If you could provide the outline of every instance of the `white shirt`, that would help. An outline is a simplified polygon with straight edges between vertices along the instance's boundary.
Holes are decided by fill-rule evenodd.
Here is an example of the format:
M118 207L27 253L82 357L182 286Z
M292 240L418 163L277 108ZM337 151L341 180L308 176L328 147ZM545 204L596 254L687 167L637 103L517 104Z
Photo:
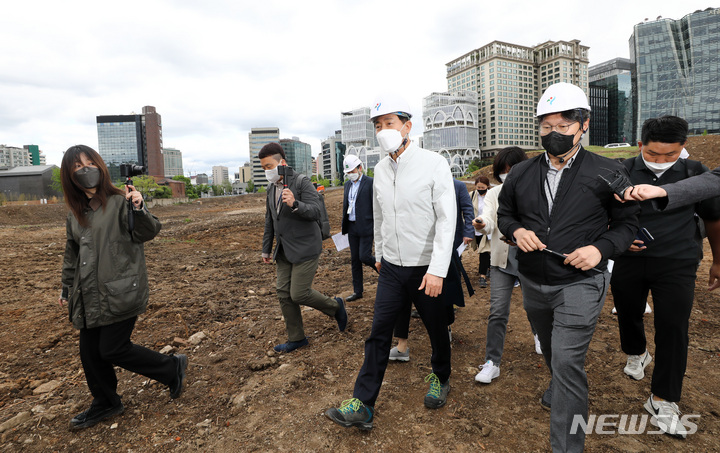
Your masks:
M382 258L395 265L407 267L428 265L427 273L444 278L447 274L451 257L457 214L454 185L447 160L438 154L421 148L413 143L394 161L388 155L375 166L373 191L375 256L378 262Z

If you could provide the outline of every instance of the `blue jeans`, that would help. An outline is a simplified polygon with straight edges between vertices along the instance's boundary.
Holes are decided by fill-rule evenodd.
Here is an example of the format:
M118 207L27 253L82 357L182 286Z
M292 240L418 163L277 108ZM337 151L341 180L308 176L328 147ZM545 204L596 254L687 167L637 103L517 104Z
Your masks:
M584 447L585 434L581 428L574 434L570 434L574 416L579 415L588 420L588 391L587 376L584 368L587 350L595 329L596 323L604 302L610 279L609 273L594 273L590 276L574 283L555 285L545 285L536 283L520 274L525 308L538 335L545 360L552 376L551 423L550 438L553 451L582 451Z

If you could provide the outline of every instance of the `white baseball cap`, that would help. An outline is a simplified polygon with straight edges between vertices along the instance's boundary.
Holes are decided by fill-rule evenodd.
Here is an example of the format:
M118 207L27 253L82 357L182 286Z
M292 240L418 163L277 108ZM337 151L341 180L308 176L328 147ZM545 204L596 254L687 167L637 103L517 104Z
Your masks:
M560 82L552 85L546 89L539 101L537 107L536 116L540 116L549 114L556 113L577 109L591 110L586 95L580 87L569 83Z
M343 163L343 170L346 175L363 163L355 154L349 154L345 156Z

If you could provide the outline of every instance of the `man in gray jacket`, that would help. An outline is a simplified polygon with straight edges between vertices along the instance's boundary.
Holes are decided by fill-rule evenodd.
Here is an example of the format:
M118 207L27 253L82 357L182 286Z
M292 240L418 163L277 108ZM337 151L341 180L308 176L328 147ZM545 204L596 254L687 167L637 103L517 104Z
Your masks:
M269 182L267 193L266 214L262 256L263 262L269 264L274 259L277 264L277 292L288 335L288 342L274 346L276 352L290 352L309 343L303 329L301 305L309 306L335 318L340 331L344 331L347 324L347 315L342 297L330 298L313 289L312 284L318 266L319 256L322 250L322 237L318 221L321 217L321 205L316 191L309 179L303 175L295 175L286 162L284 150L278 143L269 143L262 148L258 155L263 169ZM272 248L274 238L277 244L273 253Z

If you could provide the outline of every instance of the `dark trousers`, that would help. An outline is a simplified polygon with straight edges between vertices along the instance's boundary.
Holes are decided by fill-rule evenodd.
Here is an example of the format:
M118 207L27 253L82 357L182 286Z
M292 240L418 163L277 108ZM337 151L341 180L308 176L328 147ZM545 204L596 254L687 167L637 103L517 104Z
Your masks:
M412 301L408 301L407 306L400 311L394 327L394 337L402 339L408 339L409 335L409 328L412 306ZM446 308L448 327L454 323L455 317L454 306L451 304L445 304Z
M441 299L430 297L418 289L427 270L427 266L411 267L396 266L383 259L378 281L374 310L374 316L370 335L365 342L365 359L356 381L353 396L369 406L374 406L377 399L387 366L392 339L393 329L398 317L403 310L407 313L410 301L414 302L429 335L432 348L431 363L433 371L443 384L449 379L451 370L451 351L449 338L447 332L447 308Z
M94 398L93 405L100 407L117 406L121 400L117 392L117 379L114 366L118 366L125 369L145 376L170 386L177 378L177 365L176 358L133 344L130 340L137 317L133 317L110 325L89 329L81 329L79 345L81 359L88 386Z
M491 261L490 256L490 252L483 252L479 254L479 274L487 276L488 274ZM475 236L475 242L479 245L482 239L482 236Z
M372 253L373 236L361 236L355 234L356 229L355 222L348 222L348 238L351 255L351 267L353 288L353 292L359 295L363 294L363 272L362 265L364 264L375 270L375 266L376 260Z
M611 280L611 288L617 312L622 351L629 355L639 355L645 352L647 344L644 328L644 311L648 293L652 291L655 334L655 363L652 378L651 391L654 395L672 402L677 402L681 398L683 379L687 364L689 318L693 306L697 260L675 260L671 258L621 257L615 263Z

